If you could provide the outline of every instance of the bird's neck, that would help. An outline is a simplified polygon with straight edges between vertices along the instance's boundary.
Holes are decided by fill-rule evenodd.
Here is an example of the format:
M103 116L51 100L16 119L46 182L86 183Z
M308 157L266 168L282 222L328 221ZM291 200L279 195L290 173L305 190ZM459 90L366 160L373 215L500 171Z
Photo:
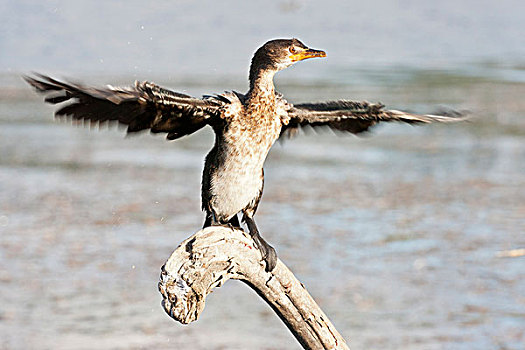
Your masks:
M253 66L250 72L250 88L248 92L248 99L250 100L254 99L267 98L275 98L275 90L273 80L273 78L276 72L275 70L267 69L253 69Z

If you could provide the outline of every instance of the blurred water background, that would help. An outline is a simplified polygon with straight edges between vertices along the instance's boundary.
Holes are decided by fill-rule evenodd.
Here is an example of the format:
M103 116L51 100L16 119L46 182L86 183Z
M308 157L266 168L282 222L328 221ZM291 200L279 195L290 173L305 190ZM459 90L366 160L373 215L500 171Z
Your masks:
M0 59L0 349L147 349L155 347L185 349L297 349L297 343L274 313L248 287L231 281L211 295L200 320L186 327L176 323L163 313L156 285L161 264L181 241L200 228L203 221L199 200L202 160L214 141L210 129L172 143L147 134L126 138L118 129L95 131L53 121L52 110L22 82L19 75L35 71L97 84L127 84L136 79L150 80L175 90L198 96L230 89L245 91L249 59L258 46L271 38L293 36L328 53L326 60L310 60L278 74L275 85L292 102L348 98L383 102L392 108L429 113L442 106L473 111L471 123L414 127L403 125L378 126L368 137L335 136L331 133L308 134L274 147L266 164L266 185L257 220L262 233L301 280L354 349L522 349L525 342L525 286L523 257L503 258L497 252L525 248L525 55L523 3L519 1L291 1L270 1L263 4L228 1L177 2L111 1L1 1Z

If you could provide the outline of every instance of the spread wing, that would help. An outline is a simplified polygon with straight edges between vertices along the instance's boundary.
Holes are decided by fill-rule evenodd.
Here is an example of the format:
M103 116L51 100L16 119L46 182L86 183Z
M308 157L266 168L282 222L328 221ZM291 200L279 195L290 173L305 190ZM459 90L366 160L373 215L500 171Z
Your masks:
M323 126L327 126L332 129L356 134L367 131L371 127L380 122L390 122L395 121L409 123L455 122L465 119L462 113L454 111L447 111L439 114L442 115L420 115L394 110L385 110L383 104L379 103L374 103L343 100L329 102L297 104L288 109L288 124L283 127L281 135L293 136L301 127L307 126L316 127Z
M127 126L127 132L131 133L149 129L154 133L167 133L167 138L171 140L193 133L208 124L214 124L220 117L222 107L230 101L219 96L200 99L165 89L149 82L135 82L135 86L123 88L108 86L104 88L94 88L76 84L62 82L43 75L37 75L37 77L24 77L24 79L40 93L46 94L45 101L52 104L67 103L55 112L55 117L69 117L75 120L82 120L97 124L114 121Z

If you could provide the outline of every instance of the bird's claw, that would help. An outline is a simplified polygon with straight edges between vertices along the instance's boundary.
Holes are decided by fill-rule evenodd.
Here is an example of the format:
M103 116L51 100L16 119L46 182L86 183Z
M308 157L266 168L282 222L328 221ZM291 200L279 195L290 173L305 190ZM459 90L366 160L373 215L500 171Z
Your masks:
M267 244L262 244L259 248L264 261L266 262L266 266L265 270L268 272L272 272L275 267L277 262L277 255L275 250L273 247L266 243Z

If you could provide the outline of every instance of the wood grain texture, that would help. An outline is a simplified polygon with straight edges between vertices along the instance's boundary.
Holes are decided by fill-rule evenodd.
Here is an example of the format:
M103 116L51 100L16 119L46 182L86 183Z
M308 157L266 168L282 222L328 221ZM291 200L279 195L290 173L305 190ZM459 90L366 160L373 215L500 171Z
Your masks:
M264 262L259 251L255 248L253 240L243 231L215 225L199 231L181 243L169 258L162 268L159 289L163 297L162 305L167 313L174 319L184 324L196 321L205 307L206 297L215 287L219 287L229 279L237 279L243 281L256 291L273 309L305 349L349 349L345 341L303 286L279 259L273 272L266 272Z

